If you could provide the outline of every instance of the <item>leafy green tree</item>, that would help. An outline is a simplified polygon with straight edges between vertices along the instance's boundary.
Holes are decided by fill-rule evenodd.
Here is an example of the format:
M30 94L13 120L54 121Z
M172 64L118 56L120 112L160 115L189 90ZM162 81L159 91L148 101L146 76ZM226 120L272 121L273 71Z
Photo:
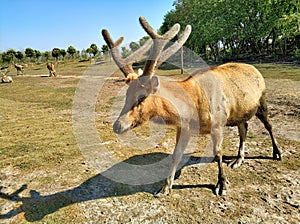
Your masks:
M64 59L67 53L64 49L60 49L60 54L63 58Z
M12 63L16 54L16 52L12 49L11 49L7 50L8 51L2 53L2 61L5 63Z
M109 57L111 59L110 53L110 49L109 49L108 45L102 45L101 49L101 53L102 52L104 57Z
M91 57L91 56L93 53L93 49L89 47L89 48L86 49L86 53L88 53L90 57Z
M27 58L31 59L35 57L35 51L31 48L26 48L25 50L25 54Z
M73 59L76 52L76 50L73 46L69 46L67 50L67 53L71 55L71 56Z
M43 58L44 57L46 62L48 62L49 58L51 57L51 53L49 51L45 51L43 54Z
M193 30L185 45L201 55L205 55L208 59L219 60L230 57L231 59L245 57L257 58L266 55L278 54L285 55L289 55L288 49L294 49L297 44L297 38L300 34L299 0L292 0L288 1L274 0L265 1L249 0L176 0L174 3L175 9L168 12L165 16L163 24L158 31L163 34L173 25L178 22L183 26L191 23Z
M34 50L35 57L38 61L42 55L42 53L38 50Z
M18 62L22 61L23 57L24 59L24 55L21 51L17 51L15 55L15 57L20 61Z
M105 54L108 52L109 52L109 48L108 45L102 45L101 50L102 53Z
M90 50L90 53L92 53L94 57L96 56L99 51L99 50L96 44L91 44L90 48L89 52Z
M121 56L124 58L128 57L131 53L131 51L125 47L123 47L122 46L121 51L122 49Z
M59 48L53 48L52 52L52 56L56 59L56 62L61 54L61 52Z
M130 48L132 52L133 52L140 48L140 45L139 44L135 42L131 42L129 45Z
M142 46L143 46L146 41L150 38L149 36L146 36L142 37L139 41L139 45Z

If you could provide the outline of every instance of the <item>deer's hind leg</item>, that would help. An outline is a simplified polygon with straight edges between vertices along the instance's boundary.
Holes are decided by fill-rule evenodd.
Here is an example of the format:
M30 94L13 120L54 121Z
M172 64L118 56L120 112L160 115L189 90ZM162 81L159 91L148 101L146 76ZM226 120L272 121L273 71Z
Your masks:
M282 158L282 156L280 150L278 149L276 140L274 136L273 137L272 127L269 121L268 114L267 105L265 95L264 93L260 100L260 105L258 108L256 115L257 118L263 123L265 127L268 131L272 141L273 151L273 159L277 160L281 160Z
M248 128L248 124L245 122L238 125L239 136L240 138L239 149L238 154L236 159L235 159L227 165L230 166L232 168L236 168L240 166L243 163L244 159L244 153L245 155L244 148L244 142L246 138Z

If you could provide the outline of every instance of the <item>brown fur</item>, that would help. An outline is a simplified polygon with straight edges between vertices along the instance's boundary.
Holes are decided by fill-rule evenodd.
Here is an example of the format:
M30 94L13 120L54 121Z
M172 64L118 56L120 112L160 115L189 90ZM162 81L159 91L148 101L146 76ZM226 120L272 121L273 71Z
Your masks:
M167 179L164 187L156 196L162 196L170 193L176 169L189 139L190 129L194 127L198 127L201 134L211 134L213 142L213 147L219 167L219 176L216 188L216 194L225 195L227 188L227 179L223 171L221 147L223 135L223 127L227 125L230 126L238 126L242 130L252 116L256 115L262 120L270 133L273 146L273 155L275 159L281 159L281 154L276 144L266 113L262 115L257 108L265 108L265 84L262 76L257 69L250 65L237 63L230 63L216 67L196 72L184 81L171 81L159 80L159 86L154 88L152 80L154 76L143 76L135 79L130 82L126 97L126 103L119 117L113 126L116 133L121 133L140 125L154 117L159 117L163 119L166 124L176 126L178 130L176 147L174 153L174 160L171 166L170 176ZM238 158L231 163L232 168L239 167L244 159L243 139L241 139ZM138 100L140 96L147 96L142 101ZM179 138L182 134L184 138Z
M15 67L17 71L17 75L20 75L18 74L23 75L24 73L24 66L18 64L14 64L14 68Z
M47 63L47 68L49 71L49 77L56 76L56 72L55 67L53 63Z
M144 17L140 17L140 22L144 29L153 40L153 45L142 76L135 75L132 66L134 60L146 52L149 47L140 49L125 59L121 58L117 48L123 39L113 42L107 29L102 31L103 36L111 50L114 60L126 77L129 87L127 91L125 104L118 118L113 125L114 132L119 134L136 127L153 118L160 117L159 122L163 119L166 124L176 126L177 130L175 147L170 171L164 186L155 196L159 197L169 194L171 191L177 167L189 142L192 128L197 128L201 134L210 134L212 141L215 158L218 163L218 181L216 185L215 193L219 195L225 195L227 190L227 180L222 165L222 151L223 129L225 125L238 127L240 138L238 157L229 164L233 168L240 166L244 159L244 143L247 131L247 121L255 115L263 122L271 137L273 149L273 158L280 160L281 155L272 132L272 128L268 120L265 96L265 84L262 76L256 68L248 64L230 63L215 67L199 70L183 81L167 81L154 75L155 69L182 46L187 39L192 28L188 25L177 41L168 48L164 49L168 40L172 39L179 32L180 24L175 24L169 31L162 35L158 35L155 31L147 22Z

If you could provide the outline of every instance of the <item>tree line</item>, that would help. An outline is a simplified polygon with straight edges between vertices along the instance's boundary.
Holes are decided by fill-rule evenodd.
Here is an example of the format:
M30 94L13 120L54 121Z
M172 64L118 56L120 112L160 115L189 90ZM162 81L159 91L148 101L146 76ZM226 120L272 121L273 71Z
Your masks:
M300 60L300 4L299 0L198 0L176 0L174 3L175 9L168 12L165 16L163 24L160 28L161 33L165 32L175 23L180 23L183 27L188 24L192 25L192 32L186 44L186 46L208 60L218 61L241 60L255 60L259 59L266 60Z
M103 45L100 50L96 44L91 44L89 48L81 50L81 52L74 47L70 46L66 49L54 48L50 51L41 52L41 51L30 48L26 48L25 51L15 51L14 49L10 49L4 52L0 53L0 64L5 65L16 63L28 63L26 62L35 63L39 63L51 61L65 60L82 59L87 59L91 57L105 57L109 50L108 45Z
M67 50L58 48L55 48L51 51L40 52L39 50L35 50L31 48L26 48L24 52L20 51L15 51L14 49L10 49L4 52L0 53L0 64L5 65L15 63L26 63L24 62L41 63L50 61L67 60L86 60L90 58L95 58L95 57L103 59L110 56L109 52L109 48L106 44L102 45L101 50L96 44L92 43L89 48L83 49L80 53L75 47L71 46L68 47ZM143 36L140 40L136 42L132 41L128 46L121 46L121 56L125 58L133 52L142 46L149 38L148 36Z

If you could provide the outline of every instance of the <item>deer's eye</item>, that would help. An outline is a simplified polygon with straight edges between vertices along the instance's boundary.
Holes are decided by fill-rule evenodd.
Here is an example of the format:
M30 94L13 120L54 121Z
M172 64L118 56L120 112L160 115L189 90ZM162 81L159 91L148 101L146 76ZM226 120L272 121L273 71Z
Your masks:
M138 96L138 103L140 103L145 100L147 96L144 94L142 94Z

